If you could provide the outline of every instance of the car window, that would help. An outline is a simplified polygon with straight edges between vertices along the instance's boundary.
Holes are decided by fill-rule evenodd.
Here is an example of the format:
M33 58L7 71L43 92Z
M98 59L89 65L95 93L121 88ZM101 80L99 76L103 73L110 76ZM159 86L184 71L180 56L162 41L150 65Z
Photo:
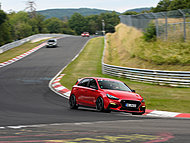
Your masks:
M81 80L78 84L78 86L82 86L87 87L88 85L88 83L90 79L85 79Z
M131 91L129 87L122 82L115 81L103 80L98 80L98 83L101 89L117 90L126 91Z
M48 40L48 42L55 42L55 40L51 39L52 40Z
M98 89L96 88L98 87L95 79L90 79L89 87L94 89Z

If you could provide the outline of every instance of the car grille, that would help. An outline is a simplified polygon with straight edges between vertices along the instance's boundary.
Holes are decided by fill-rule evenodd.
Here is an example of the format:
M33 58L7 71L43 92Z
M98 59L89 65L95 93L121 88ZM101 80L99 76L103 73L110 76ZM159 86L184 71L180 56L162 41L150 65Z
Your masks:
M139 111L139 107L141 104L141 102L140 101L128 100L121 100L121 102L120 102L122 106L121 109L122 110L135 111ZM126 105L126 103L132 104L136 104L138 106L134 107L128 107L124 106Z

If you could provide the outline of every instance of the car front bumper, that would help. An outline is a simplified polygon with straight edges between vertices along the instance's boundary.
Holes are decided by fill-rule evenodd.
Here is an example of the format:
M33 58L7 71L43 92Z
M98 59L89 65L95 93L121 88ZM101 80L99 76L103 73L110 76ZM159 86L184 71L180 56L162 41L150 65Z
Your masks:
M47 44L46 47L56 47L58 45L55 45Z
M106 104L107 107L104 108L109 109L111 110L124 112L133 113L145 113L146 107L145 103L143 101L143 103L139 101L131 100L114 100L108 99L108 102ZM134 105L136 105L136 107L127 107L127 104Z

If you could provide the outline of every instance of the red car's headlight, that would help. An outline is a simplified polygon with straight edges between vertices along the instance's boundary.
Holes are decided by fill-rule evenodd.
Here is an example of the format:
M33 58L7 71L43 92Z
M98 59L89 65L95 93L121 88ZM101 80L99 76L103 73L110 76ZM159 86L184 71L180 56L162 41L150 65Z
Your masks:
M120 99L116 97L109 94L106 94L106 95L109 99L118 100Z

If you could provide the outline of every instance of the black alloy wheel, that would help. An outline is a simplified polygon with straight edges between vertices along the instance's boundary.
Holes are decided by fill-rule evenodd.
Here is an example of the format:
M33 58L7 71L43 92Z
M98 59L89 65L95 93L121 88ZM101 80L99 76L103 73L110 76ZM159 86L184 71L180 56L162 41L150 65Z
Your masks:
M76 103L76 99L75 95L71 95L69 99L70 108L73 109L78 109L78 105Z
M96 102L96 107L97 111L101 112L104 111L104 102L102 98L103 97L98 97L97 101Z

